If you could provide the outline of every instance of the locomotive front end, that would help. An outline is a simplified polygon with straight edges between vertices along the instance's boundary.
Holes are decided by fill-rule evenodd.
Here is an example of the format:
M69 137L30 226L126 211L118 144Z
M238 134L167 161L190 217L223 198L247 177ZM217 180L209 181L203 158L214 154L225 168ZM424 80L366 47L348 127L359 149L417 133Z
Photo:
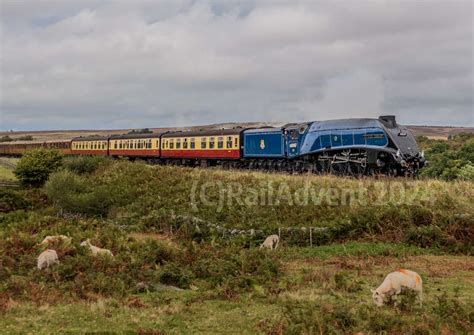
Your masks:
M416 175L420 168L424 167L427 163L424 157L423 152L419 152L415 138L409 129L403 126L398 125L393 115L386 115L384 116L380 116L379 119L385 129L393 147L397 150L393 157L394 160L398 166L399 173L403 175Z

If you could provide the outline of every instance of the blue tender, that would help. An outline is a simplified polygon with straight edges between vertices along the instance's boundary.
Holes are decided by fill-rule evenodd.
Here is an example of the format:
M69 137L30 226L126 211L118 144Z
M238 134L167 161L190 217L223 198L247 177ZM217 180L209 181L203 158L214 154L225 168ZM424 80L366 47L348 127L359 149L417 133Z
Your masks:
M244 157L260 157L283 158L286 156L285 151L285 144L283 132L282 128L262 128L260 129L248 129L243 132L244 147L243 154Z

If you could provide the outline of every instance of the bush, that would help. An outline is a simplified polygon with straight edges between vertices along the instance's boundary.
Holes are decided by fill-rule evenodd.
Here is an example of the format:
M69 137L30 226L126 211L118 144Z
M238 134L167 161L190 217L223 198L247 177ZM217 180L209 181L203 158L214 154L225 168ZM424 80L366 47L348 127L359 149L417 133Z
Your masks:
M94 216L103 216L107 214L109 209L114 202L114 192L109 189L106 185L97 184L92 180L76 175L68 171L60 171L53 174L45 185L44 190L48 197L54 202L56 206L69 213L79 213Z
M163 266L161 270L160 269L159 279L162 284L176 286L180 288L185 289L189 288L193 276L191 272L185 269L181 266L175 263L168 263Z
M2 136L0 139L0 142L11 142L15 140L13 139L7 135L6 136Z
M70 157L65 158L63 162L63 166L68 170L74 173L81 174L92 173L100 167L109 163L110 161L109 157L99 156L76 156Z
M421 148L426 150L426 159L430 162L428 166L422 169L421 174L432 177L438 177L447 180L463 179L464 180L474 180L474 134L459 134L448 139L448 141L438 140L431 140L424 137L419 137L418 140Z
M0 212L8 212L26 208L29 206L29 202L25 198L23 194L17 191L6 189L0 189Z
M62 154L57 150L40 148L26 152L18 163L14 172L18 179L23 185L28 186L39 187L45 183L51 173L56 172L62 164Z
M24 135L26 136L21 136L16 139L18 141L32 141L35 139L30 135Z
M406 233L405 242L409 244L414 245L425 248L434 247L439 247L444 245L445 240L443 232L438 226L422 226L420 227L410 227Z

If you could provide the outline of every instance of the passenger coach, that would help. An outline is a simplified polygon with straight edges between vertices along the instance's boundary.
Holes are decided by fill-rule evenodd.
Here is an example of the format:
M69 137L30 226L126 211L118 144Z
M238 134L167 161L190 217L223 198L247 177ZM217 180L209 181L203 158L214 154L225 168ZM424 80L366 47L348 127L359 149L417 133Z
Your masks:
M108 141L108 137L104 136L90 136L86 137L76 137L71 140L71 154L88 155L108 155L108 149L109 145Z
M197 131L177 132L167 133L162 136L161 153L162 158L204 159L216 159L235 160L241 158L241 139L242 127L235 129L231 129L209 130Z
M112 135L109 139L109 155L114 156L143 157L154 157L158 158L160 155L160 151L161 137L164 133L150 133L148 134L136 134Z

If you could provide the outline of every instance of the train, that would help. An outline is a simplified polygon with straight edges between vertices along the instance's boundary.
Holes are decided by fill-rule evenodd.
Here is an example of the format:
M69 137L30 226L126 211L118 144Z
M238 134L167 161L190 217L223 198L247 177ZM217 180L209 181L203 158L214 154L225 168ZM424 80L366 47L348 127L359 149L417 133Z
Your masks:
M191 166L221 166L225 168L255 169L269 171L284 171L292 173L328 173L339 175L359 176L380 174L392 176L406 176L415 175L427 163L422 152L418 150L416 141L413 135L406 127L399 125L393 115L384 115L376 119L366 118L343 119L286 124L281 127L260 127L250 128L238 127L222 129L203 129L196 131L167 131L155 133L132 133L120 135L76 137L69 141L63 141L21 144L0 143L0 155L21 155L24 151L39 147L55 148L68 155L99 155L120 158L147 160L152 163Z

